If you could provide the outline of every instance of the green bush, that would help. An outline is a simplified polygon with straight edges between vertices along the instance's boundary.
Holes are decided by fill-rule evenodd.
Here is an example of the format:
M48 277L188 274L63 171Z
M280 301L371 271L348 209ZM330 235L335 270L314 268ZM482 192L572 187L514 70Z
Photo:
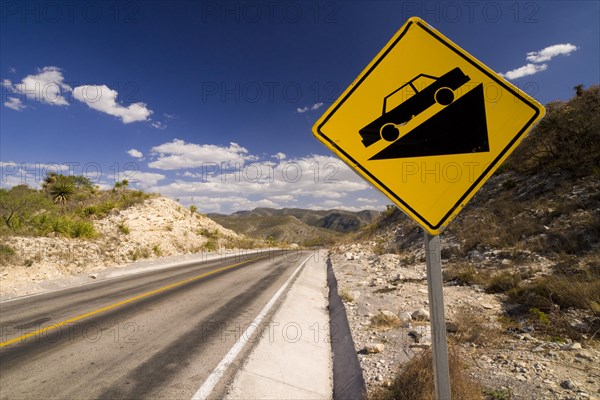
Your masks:
M218 245L215 241L211 240L208 240L208 241L204 243L202 247L203 251L211 252L214 251L218 250Z
M87 221L79 220L74 220L71 224L70 229L67 235L72 238L76 238L89 239L97 237L98 235L92 223Z
M539 322L540 322L545 325L549 325L551 322L549 316L545 313L534 307L529 310L529 312L535 316Z
M66 237L87 239L97 237L98 235L92 223L88 221L76 218L70 215L51 215L43 214L33 218L33 226L37 234L42 235L46 235L53 233Z
M0 264L4 264L10 261L15 257L16 253L16 252L10 245L6 244L0 244Z
M216 229L212 230L212 231L206 228L202 228L204 229L199 229L196 233L209 239L218 239L220 236L219 231Z
M100 215L99 214L99 210L97 206L88 206L79 210L79 215L84 218L88 218L92 217Z

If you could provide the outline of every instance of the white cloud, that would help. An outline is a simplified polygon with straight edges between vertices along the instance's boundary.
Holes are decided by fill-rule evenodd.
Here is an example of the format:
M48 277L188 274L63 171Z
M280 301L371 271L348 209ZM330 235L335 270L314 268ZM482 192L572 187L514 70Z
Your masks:
M132 183L141 188L146 189L157 185L158 182L163 180L166 178L165 175L154 173L144 172L140 171L136 171L129 180Z
M527 65L514 69L500 75L508 79L515 79L520 78L526 76L533 75L539 72L547 70L548 67L547 64L543 64L539 65L528 63Z
M271 157L281 161L282 160L286 159L286 154L281 152L279 152Z
M357 200L358 202L370 204L374 204L378 202L378 200L374 199L358 197Z
M213 164L220 164L225 163L226 166L231 167L237 164L242 165L249 161L255 160L257 158L249 155L247 149L232 142L229 147L208 144L200 145L192 143L187 143L179 139L175 139L171 142L162 144L151 149L152 153L157 155L157 159L149 163L149 167L164 170L172 170L188 168L197 168Z
M137 158L139 159L143 157L143 153L135 149L131 149L127 151L127 155L128 154L132 157Z
M168 127L159 121L154 121L156 122L152 122L151 125L153 127L160 130L163 130L167 128Z
M270 200L278 202L293 202L298 201L291 195L278 195L274 196L270 196L269 199Z
M256 157L244 153L240 155L234 152L229 160L220 156L218 160L225 164L216 163L206 168L200 168L202 159L199 155L208 150L206 145L201 146L177 140L155 148L166 152L160 160L167 163L169 168L181 165L188 169L181 175L192 180L179 180L151 188L153 192L158 192L173 198L178 198L185 203L197 205L201 210L225 212L229 212L263 206L268 207L305 207L310 204L319 204L318 208L354 206L346 203L361 204L349 199L348 193L364 193L365 197L371 196L373 189L339 159L330 156L311 155L272 162L270 157L265 161L258 161ZM232 200L217 207L206 208L191 199L204 198L205 203L213 203L225 199ZM254 162L239 162L238 168L230 168L232 158L241 157L253 158ZM177 152L181 157L175 162L168 158L173 152ZM214 146L212 153L221 152L230 148ZM227 170L221 170L223 164Z
M26 107L19 98L13 97L8 97L8 100L3 104L8 108L17 111L21 111L26 108Z
M147 120L153 111L148 109L145 104L140 102L131 104L126 107L116 102L118 92L109 88L105 85L84 85L76 87L73 91L73 94L76 99L87 104L91 108L101 112L121 118L122 122L126 124L134 122Z
M155 161L160 161L171 169L179 165L186 165L179 172L179 177L167 174L144 171L135 172L127 177L131 186L151 192L158 192L172 198L179 198L185 205L194 204L204 212L230 212L258 207L293 207L323 209L335 207L340 209L357 210L364 209L366 204L354 198L376 198L383 197L366 183L342 161L332 156L308 155L301 157L291 157L274 162L271 156L263 155L261 160L237 144L232 144L228 147L187 143L176 139L171 142L153 148ZM1 163L0 185L7 186L25 183L37 188L49 170L79 173L68 165L19 163L8 161ZM223 163L215 163L206 168L198 167L200 157L206 153L218 157L212 159ZM91 175L92 179L104 189L111 189L111 184ZM134 148L126 152L134 157L149 156ZM175 161L170 157L178 154L181 158ZM235 159L239 160L238 167L232 166ZM228 160L227 155L234 157Z
M28 98L51 105L57 105L61 106L69 104L63 95L64 92L69 92L73 89L65 83L61 68L51 66L47 66L37 70L37 74L33 75L29 75L22 79L21 83L13 84L11 80L5 79L2 83L4 87L15 93L23 94Z
M547 47L541 50L527 53L527 61L535 63L539 63L548 61L555 57L559 55L568 55L574 51L578 50L578 47L569 43L564 44L558 44Z
M186 171L181 175L185 177L198 178L202 178L202 173L193 173L189 171Z
M14 83L8 79L2 80L2 86L11 92L24 95L29 99L52 105L68 106L70 104L65 97L66 92L72 92L76 100L86 103L91 108L104 113L118 117L126 124L132 122L148 120L153 111L147 108L146 104L141 102L135 103L126 107L116 102L118 92L109 88L105 85L82 85L74 88L65 83L61 68L53 66L47 66L37 70L37 74L25 76L20 83ZM3 104L7 107L20 110L19 106L20 100L13 100ZM151 125L159 129L166 129L165 125L159 122L155 122Z
M297 108L296 111L296 112L301 114L309 111L313 111L317 110L323 106L323 103L321 102L317 102L319 103L315 103L311 106L306 106L301 108Z
M362 207L351 206L339 205L333 205L313 204L309 204L305 207L309 209L322 210L326 210L334 208L334 209L348 211L352 212L356 212L364 210L364 208Z
M12 74L16 73L16 69L13 67L9 68L8 71L10 73L14 73Z
M546 62L559 55L568 55L579 48L574 45L569 43L565 44L558 44L547 47L539 51L528 52L526 58L530 63L515 69L509 71L500 75L508 79L517 79L525 76L529 76L548 69L548 64L540 64L538 63Z

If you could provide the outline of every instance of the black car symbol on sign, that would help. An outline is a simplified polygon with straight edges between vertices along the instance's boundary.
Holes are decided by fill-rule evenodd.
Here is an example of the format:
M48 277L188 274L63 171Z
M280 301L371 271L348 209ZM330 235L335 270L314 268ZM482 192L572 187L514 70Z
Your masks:
M400 137L399 127L407 123L410 119L424 111L434 104L437 103L445 107L454 101L454 91L471 79L466 75L457 67L438 78L430 75L420 74L388 95L384 99L382 116L367 125L359 130L362 140L363 145L367 147L375 143L381 139L392 142ZM416 94L386 113L386 106L388 98L405 88L406 86L410 86ZM413 82L420 77L424 77L436 80L420 92L417 89Z

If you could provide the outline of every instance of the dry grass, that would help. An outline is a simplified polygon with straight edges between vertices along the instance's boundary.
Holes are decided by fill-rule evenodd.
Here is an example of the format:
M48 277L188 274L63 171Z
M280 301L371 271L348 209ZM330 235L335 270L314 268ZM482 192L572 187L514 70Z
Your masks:
M581 277L574 277L555 275L539 278L528 284L519 286L509 292L509 297L513 302L528 306L529 308L534 307L544 311L553 311L555 305L559 306L561 309L576 308L590 311L600 317L600 279L596 278L591 280L587 280Z
M342 289L340 293L340 295L341 299L345 302L351 303L354 302L354 298L353 297L346 289Z
M372 317L371 318L371 327L378 330L384 330L391 329L397 327L401 325L401 320L396 316L389 316L385 314L380 312L380 313Z
M517 272L506 271L502 271L497 274L491 277L489 281L486 285L486 291L490 293L504 293L517 287L521 283L522 279L521 273Z
M455 313L452 319L457 328L457 331L449 335L448 339L455 343L471 343L483 346L489 346L501 342L502 336L502 329L500 325L494 321L487 318L484 314L477 310L464 307L458 309Z
M461 286L480 285L484 286L489 281L490 277L489 272L477 269L472 264L466 263L459 263L455 264L449 265L443 270L443 278L445 282L455 282L456 284Z
M414 357L409 361L401 366L400 370L393 382L390 388L382 388L368 395L370 400L435 400L432 352L428 350ZM449 358L452 400L479 400L483 399L483 391L482 387L468 376L465 365L461 362L461 358L456 349L449 350Z

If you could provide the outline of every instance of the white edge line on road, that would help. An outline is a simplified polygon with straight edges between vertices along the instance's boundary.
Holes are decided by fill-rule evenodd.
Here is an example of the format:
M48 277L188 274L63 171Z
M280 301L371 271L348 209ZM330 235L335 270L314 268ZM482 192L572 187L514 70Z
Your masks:
M191 400L206 400L219 381L249 340L270 310L292 281L309 259L314 256L314 254L307 257L297 268L294 272L263 308L254 320L240 337L238 341L233 346L193 396Z

